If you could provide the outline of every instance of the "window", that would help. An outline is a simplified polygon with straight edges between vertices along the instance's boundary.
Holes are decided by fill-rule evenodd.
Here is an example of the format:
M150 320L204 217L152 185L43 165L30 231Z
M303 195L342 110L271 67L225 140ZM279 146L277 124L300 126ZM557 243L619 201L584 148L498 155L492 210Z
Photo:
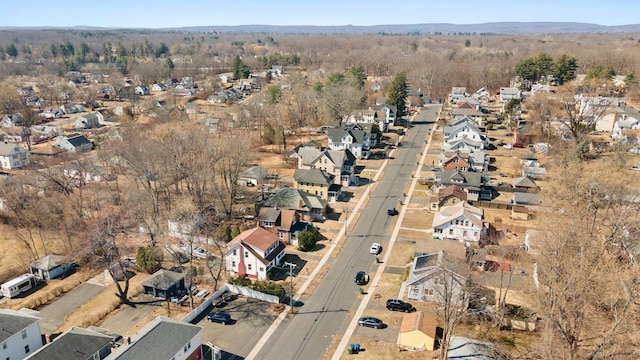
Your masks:
M237 255L237 251L235 248L233 251L233 255L236 256Z
M27 355L30 351L29 345L25 345L25 352Z
M260 267L259 270L260 272L264 272L264 267Z
M245 258L248 258L249 256L249 252L247 251L245 251Z
M278 238L281 239L285 238L284 237L284 236L283 232L278 231L280 232L276 233L278 234ZM271 249L272 248L268 249L271 250Z
M247 265L248 269L248 270L252 270L252 265L250 264Z
M425 289L425 295L429 296L433 296L434 292L433 293L433 289L428 288L430 289Z
M465 226L469 226L469 221L467 220L465 220Z
M454 231L453 229L449 229L449 235L453 235Z
M27 337L27 333L26 329L24 330L22 330L21 335L22 335L22 339L26 339Z
M3 342L2 345L2 349L6 349L7 347L7 346L6 342Z
M236 266L236 262L234 261L232 261L232 268L235 268Z
M463 237L466 237L467 235L467 230L464 230L463 233Z
M443 280L439 277L435 277L434 280L434 284L439 285L443 285Z

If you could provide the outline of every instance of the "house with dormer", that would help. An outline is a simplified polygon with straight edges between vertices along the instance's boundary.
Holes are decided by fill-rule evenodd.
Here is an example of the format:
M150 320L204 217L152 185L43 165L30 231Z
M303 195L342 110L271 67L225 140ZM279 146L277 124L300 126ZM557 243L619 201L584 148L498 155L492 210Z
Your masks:
M294 188L301 190L320 197L321 199L331 201L337 201L341 194L342 185L335 182L335 176L321 169L314 167L310 169L296 169L294 172Z
M463 147L456 149L447 149L442 151L438 156L438 162L439 166L446 170L472 171L477 172L487 171L490 160L490 156L483 150L474 150L468 147Z
M482 128L474 121L467 117L453 121L444 127L443 148L445 149L460 148L469 145L470 148L480 150L486 149L489 144L489 140L486 134L486 130ZM466 141L461 143L461 139Z
M489 102L490 94L490 93L485 87L481 87L475 92L471 95L472 98L481 103L485 104Z
M473 206L465 202L460 202L454 205L441 207L434 217L432 222L433 238L436 239L456 240L462 242L478 242L484 239L488 233L488 224L484 222L484 209Z
M481 173L455 170L444 170L437 175L436 180L436 184L437 188L444 188L451 185L455 185L463 189L467 194L467 200L471 201L486 200L490 200L492 195L491 189L485 186L488 180L487 176Z
M243 276L251 279L266 280L268 272L271 268L280 264L285 254L285 246L275 233L260 227L256 227L241 233L227 244L227 251L225 252L226 268L227 272L233 276Z
M371 139L370 128L368 133L362 124L354 124L356 125L349 126L330 128L327 130L328 144L329 149L336 150L348 149L359 159L367 159L370 154Z
M463 189L455 185L451 185L444 188L438 189L438 195L430 198L429 203L429 209L433 211L439 211L440 208L444 206L450 206L458 204L467 201L467 193Z
M354 176L356 162L356 158L351 151L347 149L341 150L332 150L328 149L321 151L318 147L310 146L299 146L292 150L287 157L292 158L298 158L297 169L306 169L317 168L326 172L334 176L334 182L344 186L350 186L357 183L357 177Z
M296 246L298 246L298 235L303 231L307 229L310 224L307 222L302 221L300 212L290 209L281 209L268 207L264 207L260 209L257 219L258 219L258 226L275 233L282 242Z
M410 269L407 281L407 298L411 300L425 302L432 302L442 304L446 302L458 306L466 306L463 293L466 281L464 277L447 268L448 257L446 253L442 250L436 253L426 254L415 257ZM445 283L448 288L445 290Z
M4 141L5 142L0 142L0 168L5 169L14 169L23 167L28 165L30 161L29 152L17 144Z

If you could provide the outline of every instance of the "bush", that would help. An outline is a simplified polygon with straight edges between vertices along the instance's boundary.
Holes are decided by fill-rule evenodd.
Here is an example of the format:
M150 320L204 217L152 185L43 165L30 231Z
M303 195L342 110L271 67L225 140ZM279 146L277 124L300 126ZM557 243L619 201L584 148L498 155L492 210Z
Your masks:
M259 291L266 294L273 295L281 299L286 293L285 289L281 284L265 280L262 281L257 281L253 284L252 288L257 291Z
M237 276L239 277L230 278L228 282L231 284L241 286L250 287L252 283L251 280L245 277Z
M305 252L312 250L315 246L317 242L318 236L318 229L313 226L309 226L305 231L301 232L298 236L298 250Z

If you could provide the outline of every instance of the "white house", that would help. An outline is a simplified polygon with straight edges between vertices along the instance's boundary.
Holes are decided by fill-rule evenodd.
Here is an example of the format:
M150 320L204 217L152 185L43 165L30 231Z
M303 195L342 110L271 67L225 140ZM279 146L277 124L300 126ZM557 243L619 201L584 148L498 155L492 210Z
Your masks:
M448 95L448 99L450 103L455 103L461 98L468 97L469 95L466 91L466 87L452 87L452 92Z
M226 245L228 249L225 253L226 269L229 274L237 276L245 276L252 279L263 280L267 278L267 273L273 266L277 266L281 262L284 255L285 246L280 240L276 234L261 227L257 227L252 229L242 232Z
M339 150L329 150L329 149L322 151L314 146L301 146L296 148L289 153L289 158L298 158L298 169L307 169L316 168L322 170L334 176L334 183L338 183L343 186L350 186L357 183L357 179L354 175L356 162L356 158L351 151L347 149Z
M500 90L500 94L499 96L501 105L503 109L507 103L513 99L517 100L521 100L521 93L519 89L514 87L501 87Z
M74 135L65 136L59 139L57 143L58 147L65 149L69 152L73 153L80 152L87 152L93 149L93 145L84 135L78 134L72 134Z
M152 85L152 91L157 92L166 91L166 85L161 83L156 83Z
M100 124L104 122L104 116L101 112L97 111L94 113L81 116L76 119L76 128L81 129L90 129L95 128L100 126Z
M330 128L327 133L328 141L328 147L332 150L336 150L349 149L356 158L363 159L367 159L370 154L370 135L359 125L357 124L353 126L342 128Z
M481 103L485 103L485 104L489 102L490 94L490 92L484 87L482 87L479 89L471 95L472 98Z
M42 336L40 331L39 322L40 318L29 314L26 312L7 309L0 309L0 325L2 329L0 332L0 359L23 359L42 347Z
M24 119L21 113L15 113L13 114L9 114L5 115L2 119L2 127L7 128L15 126L20 126L24 123Z
M484 210L481 208L475 207L465 202L461 202L457 204L440 208L440 211L435 214L432 222L433 234L433 239L444 239L455 240L463 242L478 242L484 238L488 232L488 225L483 222Z
M149 87L142 85L135 87L134 92L137 95L149 95L150 93Z
M415 257L407 279L407 286L408 292L407 297L409 300L441 303L449 302L452 306L464 306L466 302L463 292L466 279L450 269L447 263L445 263L446 254L442 250L437 253L430 254L426 254Z
M6 142L0 142L0 168L7 169L11 169L20 168L29 164L29 152L25 149L14 143L10 143Z
M489 140L484 129L480 128L477 123L468 117L464 117L451 123L444 128L443 148L450 149L452 144L460 141L461 140L466 140L471 143L476 144L471 147L474 149L482 150L488 147L489 143Z

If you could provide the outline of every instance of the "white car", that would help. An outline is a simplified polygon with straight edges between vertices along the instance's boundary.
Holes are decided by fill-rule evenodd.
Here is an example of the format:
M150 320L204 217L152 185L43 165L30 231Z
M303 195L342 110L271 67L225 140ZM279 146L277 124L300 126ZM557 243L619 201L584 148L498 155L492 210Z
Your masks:
M381 252L382 248L380 244L378 243L373 243L370 249L370 253L376 255L377 255Z

